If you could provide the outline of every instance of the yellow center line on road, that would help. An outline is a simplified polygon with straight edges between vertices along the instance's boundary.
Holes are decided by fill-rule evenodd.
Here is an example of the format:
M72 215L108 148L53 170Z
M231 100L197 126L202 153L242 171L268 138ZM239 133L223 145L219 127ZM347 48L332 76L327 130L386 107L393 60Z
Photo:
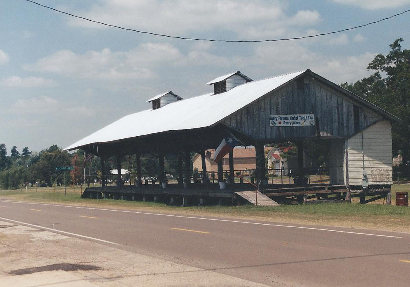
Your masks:
M29 209L32 211L41 212L43 210L35 209Z
M95 219L98 217L91 216L87 216L81 215L78 217L91 219Z
M181 231L190 232L204 234L208 234L211 232L201 231L188 229L180 228L171 228L171 230Z
M406 263L410 263L410 260L400 260L400 262Z

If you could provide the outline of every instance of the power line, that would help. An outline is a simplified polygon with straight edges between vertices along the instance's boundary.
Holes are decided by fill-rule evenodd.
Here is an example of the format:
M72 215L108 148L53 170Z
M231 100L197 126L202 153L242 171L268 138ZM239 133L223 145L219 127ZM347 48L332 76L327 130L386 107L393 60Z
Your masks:
M367 23L355 26L333 31L320 33L309 35L295 37L283 38L271 39L249 40L237 40L221 39L203 38L199 38L180 36L159 33L129 28L124 27L95 20L81 16L77 15L48 6L35 1L29 0L25 0L25 1L50 10L59 13L72 17L85 21L101 25L112 28L115 28L120 30L159 37L190 41L222 42L227 43L252 43L275 42L284 41L301 40L305 39L331 35L354 30L362 28L395 18L404 14L410 12L410 9L405 10L396 14Z

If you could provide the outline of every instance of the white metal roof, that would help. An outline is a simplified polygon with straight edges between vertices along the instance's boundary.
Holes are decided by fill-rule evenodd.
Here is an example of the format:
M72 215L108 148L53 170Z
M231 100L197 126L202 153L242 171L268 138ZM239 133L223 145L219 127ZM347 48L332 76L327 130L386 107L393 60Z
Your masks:
M226 92L215 95L213 93L195 97L172 103L155 110L146 110L128 115L118 120L69 146L65 150L72 150L89 144L93 144L109 142L169 131L173 131L200 128L211 126L240 109L268 93L300 75L305 71L283 75L258 81L253 81L236 87Z

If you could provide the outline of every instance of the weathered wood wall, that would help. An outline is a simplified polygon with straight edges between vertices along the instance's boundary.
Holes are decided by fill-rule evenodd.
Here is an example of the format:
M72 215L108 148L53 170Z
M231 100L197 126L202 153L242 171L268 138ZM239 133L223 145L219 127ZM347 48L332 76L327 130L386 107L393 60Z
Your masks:
M382 114L376 112L348 95L318 79L305 75L304 77L289 83L240 110L223 120L223 124L257 142L270 143L285 141L295 141L318 136L329 141L331 154L329 164L329 172L332 184L362 185L363 169L362 144L361 138L363 133L364 158L365 170L368 176L370 185L377 185L392 184L392 153L391 124L389 120L384 119ZM315 114L316 126L304 127L271 127L269 122L271 115L288 115L291 114ZM346 166L346 155L348 159Z
M341 92L321 82L306 75L305 77L289 83L277 90L261 98L257 101L240 110L223 120L223 124L231 128L256 140L268 143L277 142L287 140L295 140L303 138L317 136L320 132L320 136L332 138L348 138L376 122L382 119L382 116L357 102L355 103L347 96ZM270 127L269 120L271 115L285 115L288 114L315 114L317 126L305 127Z

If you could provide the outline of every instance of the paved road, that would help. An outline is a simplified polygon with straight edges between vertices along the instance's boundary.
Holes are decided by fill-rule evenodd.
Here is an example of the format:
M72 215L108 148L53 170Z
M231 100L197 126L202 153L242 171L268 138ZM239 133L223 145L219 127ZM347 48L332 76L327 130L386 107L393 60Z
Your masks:
M180 263L211 270L256 282L276 286L410 286L410 234L405 234L352 229L279 224L218 218L177 215L128 210L121 210L23 202L0 199L0 219L18 223L26 223L61 231L68 235L80 237L143 254L162 258Z

